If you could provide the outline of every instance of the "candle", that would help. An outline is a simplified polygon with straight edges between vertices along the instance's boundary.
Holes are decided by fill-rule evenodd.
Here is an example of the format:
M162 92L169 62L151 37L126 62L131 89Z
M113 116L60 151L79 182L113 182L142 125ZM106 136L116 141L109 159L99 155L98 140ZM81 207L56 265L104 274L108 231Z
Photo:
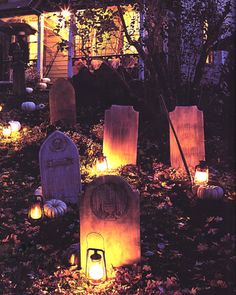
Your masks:
M41 204L34 204L36 205L32 205L32 207L30 209L30 218L35 219L36 219L36 220L41 218L42 216L42 209L40 205Z
M2 133L3 137L10 137L12 131L10 127L6 127L5 129L4 127Z

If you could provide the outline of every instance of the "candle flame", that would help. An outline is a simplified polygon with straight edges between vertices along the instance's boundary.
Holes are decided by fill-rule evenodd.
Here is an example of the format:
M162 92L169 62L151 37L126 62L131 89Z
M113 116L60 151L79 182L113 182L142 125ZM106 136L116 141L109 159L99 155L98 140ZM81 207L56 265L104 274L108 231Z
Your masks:
M76 265L76 258L75 254L72 254L70 257L69 261L70 265Z

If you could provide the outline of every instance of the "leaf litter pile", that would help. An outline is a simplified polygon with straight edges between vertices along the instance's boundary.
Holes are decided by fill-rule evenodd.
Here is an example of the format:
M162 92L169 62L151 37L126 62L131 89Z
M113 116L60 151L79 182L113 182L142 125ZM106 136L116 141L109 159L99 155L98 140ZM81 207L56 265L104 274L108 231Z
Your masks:
M139 135L138 158L138 166L126 166L116 172L127 180L132 187L139 190L141 202L141 243L142 259L140 264L116 269L116 278L97 286L92 286L80 271L67 265L66 257L67 249L73 244L79 242L79 209L71 205L65 215L53 220L45 220L38 225L30 223L27 216L27 210L34 191L40 184L40 179L38 155L41 144L47 135L56 128L48 123L48 111L26 114L19 110L14 110L1 112L1 125L13 118L23 123L19 137L13 140L1 138L0 153L1 188L0 205L0 294L17 294L21 295L32 294L132 294L171 294L175 295L190 294L232 294L235 290L235 245L234 210L235 206L234 173L225 165L217 165L210 173L210 182L223 186L225 193L224 200L198 200L191 191L186 176L181 172L161 163L157 157L158 147L143 135ZM80 154L82 179L84 188L95 176L89 172L102 148L103 122L94 125L78 124L72 129L68 130L59 129L66 132L76 144Z

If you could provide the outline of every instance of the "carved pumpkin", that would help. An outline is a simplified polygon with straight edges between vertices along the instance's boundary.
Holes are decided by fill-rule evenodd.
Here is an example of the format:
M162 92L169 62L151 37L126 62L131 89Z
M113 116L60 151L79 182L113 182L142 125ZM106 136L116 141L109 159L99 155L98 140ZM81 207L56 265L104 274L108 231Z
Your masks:
M34 102L28 101L27 102L23 102L21 105L21 109L25 111L35 111L36 109L36 104Z
M44 207L44 212L45 216L50 217L48 218L53 218L57 217L61 215L64 215L67 210L67 206L63 201L56 199L52 199L50 200L45 202Z
M199 186L197 190L197 194L198 198L203 199L221 199L223 197L224 193L223 189L220 187L218 186L209 185L205 186Z

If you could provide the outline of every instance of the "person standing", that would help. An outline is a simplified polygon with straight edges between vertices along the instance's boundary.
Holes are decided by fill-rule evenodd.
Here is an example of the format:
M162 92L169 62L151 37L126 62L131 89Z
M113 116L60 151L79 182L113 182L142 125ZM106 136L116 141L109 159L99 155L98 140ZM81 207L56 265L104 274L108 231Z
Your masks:
M25 74L25 68L27 67L29 60L29 48L25 32L19 32L14 43L11 43L9 50L9 57L10 55L12 60L13 78L13 94L16 95L19 100L23 99L25 95L26 91Z

